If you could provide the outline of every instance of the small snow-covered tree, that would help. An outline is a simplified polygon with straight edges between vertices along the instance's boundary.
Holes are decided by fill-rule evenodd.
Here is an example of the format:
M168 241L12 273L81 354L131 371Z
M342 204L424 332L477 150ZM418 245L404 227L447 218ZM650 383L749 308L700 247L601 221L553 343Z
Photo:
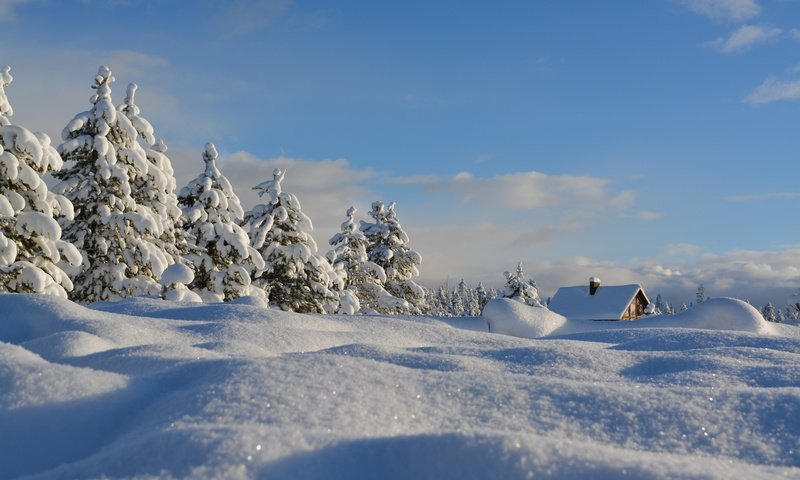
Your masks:
M83 267L73 277L74 289L70 296L79 303L106 300L127 296L158 295L161 289L159 282L160 274L169 263L169 259L153 241L159 231L159 223L151 211L136 204L131 192L131 181L148 168L145 154L137 141L138 133L126 116L118 114L112 103L110 85L115 79L107 67L101 66L92 86L97 93L91 97L92 109L77 115L67 124L62 133L63 142L58 149L66 166L53 175L61 181L53 190L67 197L74 206L74 221L62 223L64 238L74 244L83 255Z
M347 218L341 225L341 231L333 236L328 243L334 248L328 252L328 258L331 262L335 270L343 270L345 278L346 290L354 291L359 301L360 309L366 312L382 312L403 311L407 310L406 302L393 296L386 291L383 286L386 280L385 271L379 266L373 262L369 261L366 250L367 239L355 221L355 214L357 210L351 206L346 213Z
M777 317L775 309L771 302L769 302L761 308L761 314L765 320L771 322L777 322Z
M524 274L521 262L518 262L515 272L503 272L506 279L506 284L503 293L503 297L514 299L522 302L528 305L540 307L544 307L539 297L538 289L534 280L525 281Z
M204 171L181 190L178 200L183 212L184 230L190 242L198 247L198 251L187 253L186 258L194 268L194 278L188 287L208 302L234 299L245 295L258 294L258 289L251 288L251 276L256 277L263 271L264 263L260 254L250 246L248 234L239 226L243 213L239 199L228 180L215 165L218 155L214 144L207 143L203 153Z
M374 222L361 222L361 229L368 241L367 252L369 260L382 268L386 275L385 288L392 296L405 300L408 304L408 313L419 314L424 308L425 290L411 279L419 275L418 267L421 263L421 256L408 246L409 238L398 221L395 211L395 203L391 202L386 207L381 201L373 202L369 215L373 218Z
M13 80L8 65L0 69L0 292L41 293L54 295L66 298L73 286L67 274L60 268L59 263L65 262L77 267L81 261L80 253L73 245L61 239L61 229L56 219L62 216L68 220L72 218L73 212L71 203L65 198L49 191L40 175L61 168L62 161L56 150L51 146L49 137L42 133L33 133L21 126L12 125L9 117L14 113L4 90Z
M132 180L132 196L138 205L152 211L153 216L157 221L157 229L154 233L153 243L167 255L170 264L182 261L182 256L188 253L189 247L181 226L181 210L178 204L174 172L170 159L166 154L167 147L162 140L156 138L151 123L141 115L140 109L135 102L135 96L138 86L132 82L128 87L125 100L117 109L126 116L138 133L139 142L143 150L148 163L146 169L134 170L134 176Z
M249 227L252 247L260 252L265 262L265 271L257 283L268 292L270 303L283 309L297 312L332 313L337 311L339 304L335 289L341 289L340 280L327 259L317 253L317 246L311 234L313 227L311 220L302 212L300 203L296 196L281 190L286 170L274 169L273 178L254 187L266 202L256 206L244 216L243 226Z
M705 289L703 285L702 284L698 286L696 294L696 303L699 304L706 300L707 298L705 294Z

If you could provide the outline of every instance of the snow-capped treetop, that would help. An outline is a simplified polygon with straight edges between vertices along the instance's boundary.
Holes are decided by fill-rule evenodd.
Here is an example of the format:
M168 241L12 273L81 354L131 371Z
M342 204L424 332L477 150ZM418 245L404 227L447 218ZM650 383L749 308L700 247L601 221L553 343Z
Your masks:
M214 144L208 143L204 147L203 158L205 165L204 173L192 181L180 191L181 204L188 206L197 205L197 201L206 206L206 210L213 209L217 215L225 215L224 221L238 223L243 218L244 214L240 201L228 179L219 170L216 165L218 154ZM196 221L195 215L200 213L184 210L184 214L189 221Z
M154 145L156 141L153 128L149 121L140 116L140 109L135 103L135 96L138 86L134 83L130 83L127 88L126 97L123 104L119 106L119 110L128 117L134 127L142 139L149 145Z
M5 87L11 84L13 78L10 73L10 67L7 65L0 68L0 125L8 124L8 120L4 118L13 115L13 111L5 93Z
M261 183L252 188L258 191L259 197L264 197L266 194L265 202L273 205L277 203L282 192L282 188L281 183L285 176L286 171L277 168L273 170L273 179Z

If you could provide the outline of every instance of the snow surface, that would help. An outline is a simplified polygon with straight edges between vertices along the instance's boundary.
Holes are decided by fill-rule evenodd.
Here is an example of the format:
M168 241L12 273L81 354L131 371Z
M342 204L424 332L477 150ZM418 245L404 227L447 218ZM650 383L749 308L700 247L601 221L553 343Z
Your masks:
M262 479L361 478L800 478L800 328L777 325L767 329L739 303L722 299L706 302L682 315L629 322L553 322L555 337L528 339L485 332L511 314L518 323L532 307L497 301L489 318L441 319L428 317L303 315L246 304L186 304L153 299L134 299L81 306L53 296L0 295L0 478L258 478Z

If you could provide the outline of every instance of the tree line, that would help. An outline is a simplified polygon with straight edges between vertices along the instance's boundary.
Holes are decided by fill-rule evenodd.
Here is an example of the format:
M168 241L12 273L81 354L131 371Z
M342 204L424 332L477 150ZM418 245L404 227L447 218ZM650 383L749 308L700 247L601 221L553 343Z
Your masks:
M262 202L245 211L231 185L216 165L218 154L213 144L206 144L202 155L204 167L200 175L178 191L167 147L135 102L137 85L129 84L124 101L115 107L110 93L114 77L109 67L101 66L93 82L89 109L76 115L63 129L61 142L56 149L48 136L11 123L13 112L5 90L13 81L8 65L0 69L0 292L46 293L85 303L135 296L161 296L167 299L216 302L252 295L283 309L300 312L416 314L427 310L425 290L414 282L422 257L409 247L409 238L398 221L394 203L373 202L368 221L355 222L356 208L349 208L341 232L330 239L331 251L322 256L311 234L313 227L296 196L282 189L285 170L275 169L273 177L256 186ZM42 177L49 172L59 182L50 190Z

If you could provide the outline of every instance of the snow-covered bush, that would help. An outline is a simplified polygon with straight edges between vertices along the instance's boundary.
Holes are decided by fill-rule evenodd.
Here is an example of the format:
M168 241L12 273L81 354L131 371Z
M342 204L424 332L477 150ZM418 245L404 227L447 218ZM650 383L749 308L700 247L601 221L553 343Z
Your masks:
M534 280L525 281L521 262L519 262L514 272L503 272L506 279L506 283L503 292L503 297L513 299L524 303L531 306L544 307L539 297L538 289Z
M161 283L163 288L162 297L167 300L175 301L202 302L202 298L198 295L187 288L194 279L194 273L190 267L181 263L176 263L166 268L162 274Z
M251 276L258 276L264 268L264 262L259 253L250 246L247 234L239 225L243 212L240 202L229 181L219 170L216 165L218 154L213 144L207 143L203 155L205 170L181 190L178 200L183 212L184 227L189 243L196 245L198 250L189 253L185 256L194 269L195 276L189 287L207 301L225 301L252 294Z
M342 283L328 260L317 253L317 246L311 234L313 227L311 220L302 212L300 203L296 196L283 191L282 182L285 176L285 170L275 169L272 180L265 181L255 187L264 201L245 214L243 225L249 229L251 245L262 254L266 267L260 279L255 277L255 284L261 286L268 294L271 304L283 309L298 312L335 313L339 306L339 297L335 291L341 289Z
M59 265L64 263L74 266L81 264L80 252L71 244L61 239L62 231L56 219L62 217L68 220L73 216L72 204L65 197L50 192L40 175L62 168L62 161L55 149L51 146L49 137L42 133L33 133L21 126L12 125L9 117L14 114L4 89L13 81L9 67L5 66L0 71L0 292L44 293L66 298L67 292L73 288L72 282Z

